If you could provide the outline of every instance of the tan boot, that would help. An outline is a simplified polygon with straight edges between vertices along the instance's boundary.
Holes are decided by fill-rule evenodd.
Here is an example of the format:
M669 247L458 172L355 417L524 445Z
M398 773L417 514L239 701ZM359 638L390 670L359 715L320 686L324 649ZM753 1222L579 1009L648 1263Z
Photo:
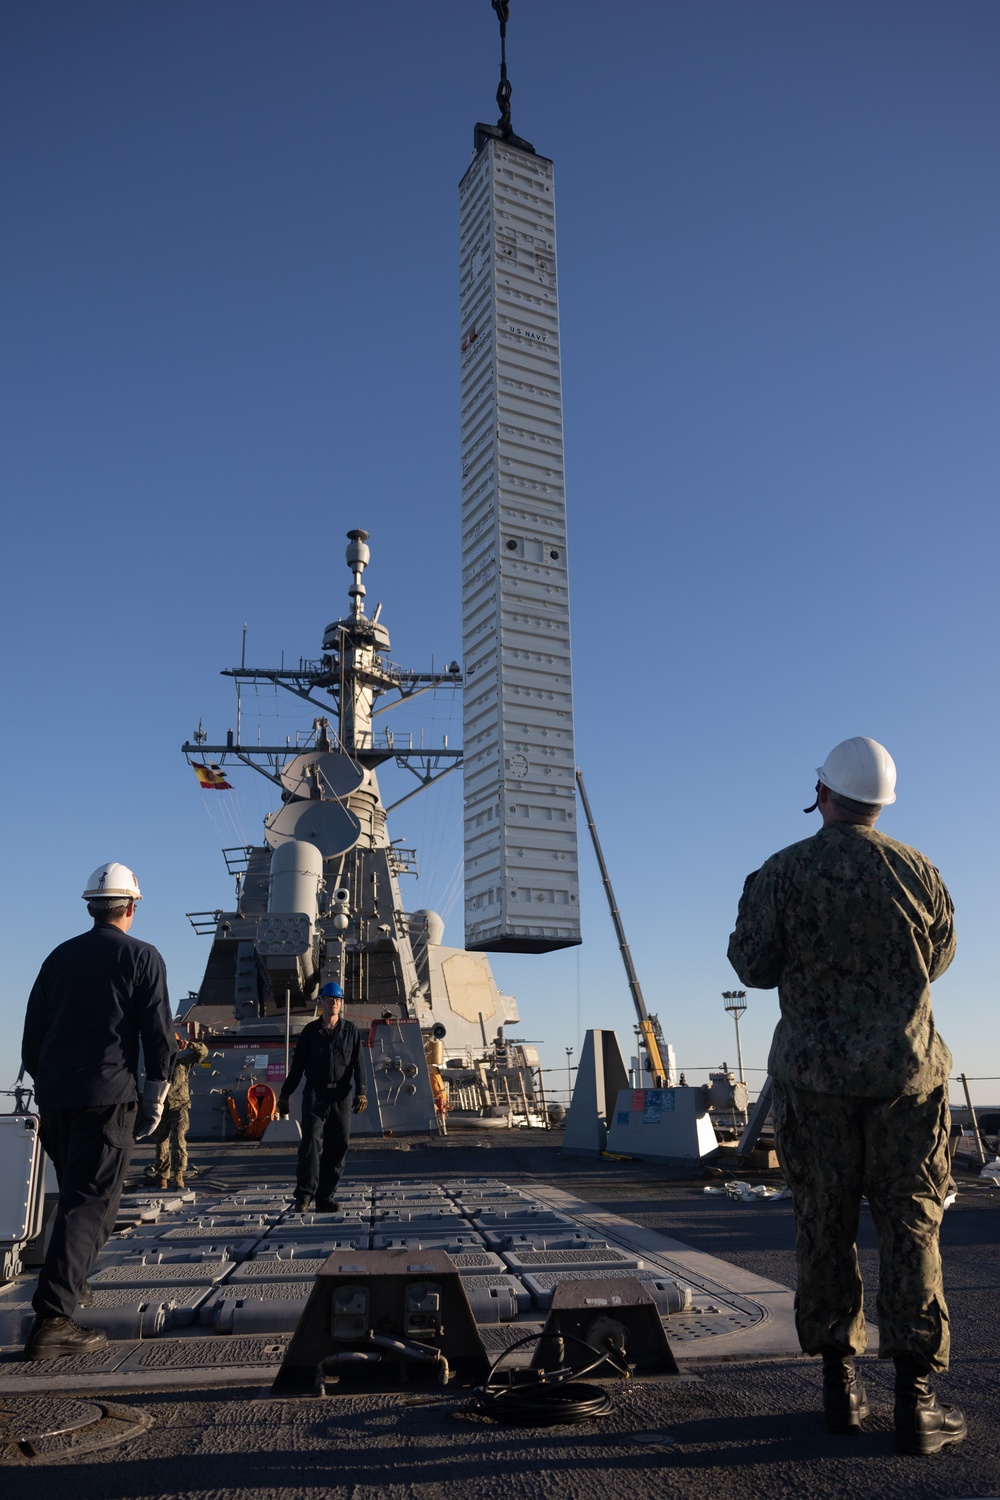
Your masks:
M185 1189L185 1179L183 1171L178 1171L175 1176L175 1185L177 1189Z
M168 1189L169 1185L169 1180L167 1176L162 1175L157 1178L157 1186L159 1190L163 1191Z

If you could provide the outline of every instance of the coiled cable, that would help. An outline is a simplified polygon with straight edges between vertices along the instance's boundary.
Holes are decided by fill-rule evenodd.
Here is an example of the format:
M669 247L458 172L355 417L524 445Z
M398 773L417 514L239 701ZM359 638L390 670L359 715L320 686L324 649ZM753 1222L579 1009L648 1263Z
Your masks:
M538 1424L569 1424L596 1419L608 1415L613 1409L611 1398L601 1387L583 1382L580 1377L590 1374L606 1363L628 1379L631 1372L620 1353L613 1349L600 1350L575 1335L543 1333L530 1334L511 1345L495 1360L483 1385L473 1392L479 1410L495 1420ZM500 1366L517 1348L544 1339L557 1339L560 1344L571 1343L585 1349L590 1358L577 1367L562 1364L551 1370L536 1368L504 1371L505 1380L496 1378Z

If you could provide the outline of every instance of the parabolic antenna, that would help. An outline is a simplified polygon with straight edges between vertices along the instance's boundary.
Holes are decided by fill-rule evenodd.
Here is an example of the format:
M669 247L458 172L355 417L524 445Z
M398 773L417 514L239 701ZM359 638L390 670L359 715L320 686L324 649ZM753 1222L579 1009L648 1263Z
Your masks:
M296 756L281 773L281 781L286 790L298 797L343 797L360 788L364 778L364 771L347 755L337 752L311 751Z
M362 832L359 820L337 800L295 800L268 816L264 824L266 842L273 849L290 840L301 840L315 845L326 860L352 849Z

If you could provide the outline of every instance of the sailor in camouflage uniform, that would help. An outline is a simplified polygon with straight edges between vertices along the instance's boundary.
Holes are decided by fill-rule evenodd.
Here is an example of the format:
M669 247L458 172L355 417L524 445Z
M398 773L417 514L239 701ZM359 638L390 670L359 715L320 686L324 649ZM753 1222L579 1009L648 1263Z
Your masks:
M186 1186L185 1174L188 1166L187 1137L190 1118L190 1070L208 1056L208 1047L197 1040L178 1039L178 1047L160 1124L151 1138L157 1147L154 1173L160 1190L166 1189L169 1185L172 1164L175 1184L179 1189Z
M857 737L836 746L819 772L816 803L824 824L814 836L774 854L745 884L727 954L743 984L778 989L781 1013L769 1060L778 1156L793 1199L797 1233L796 1323L802 1350L824 1358L824 1407L830 1431L856 1432L869 1408L853 1359L866 1349L863 1291L855 1245L862 1195L868 1199L879 1242L879 1355L896 1361L896 1441L899 1452L926 1453L963 1440L967 1431L960 1411L938 1404L926 1377L949 1366L949 1328L937 1239L950 1177L948 1087L951 1055L935 1029L929 985L949 966L955 951L952 901L936 869L922 854L875 830L881 807L895 801L895 766L887 750L873 740Z

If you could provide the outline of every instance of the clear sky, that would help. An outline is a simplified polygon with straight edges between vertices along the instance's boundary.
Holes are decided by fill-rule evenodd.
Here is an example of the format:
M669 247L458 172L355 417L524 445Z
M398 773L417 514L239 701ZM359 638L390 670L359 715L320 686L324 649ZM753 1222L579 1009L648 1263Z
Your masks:
M898 801L879 825L938 863L956 901L960 953L935 990L938 1025L980 1102L1000 1099L997 933L998 235L1000 6L992 0L513 0L508 49L515 129L556 163L578 760L583 769L646 999L692 1082L736 1052L720 993L738 984L724 956L744 875L775 849L806 835L816 767L834 743L858 732L883 740L899 765ZM79 893L92 867L114 857L136 868L146 896L134 932L162 948L176 997L198 986L208 950L183 915L232 901L220 845L257 838L267 785L245 771L233 796L200 792L178 749L202 718L213 740L234 723L232 690L217 670L238 661L244 621L252 664L318 655L324 626L347 608L344 532L370 531L369 601L383 600L394 660L421 669L460 657L457 184L470 159L474 122L496 119L497 26L489 1L7 0L0 39L4 565L4 834L0 1085L13 1081L24 999L45 952L86 925ZM592 858L582 847L582 949L493 964L553 1069L591 1026L615 1027L628 1056L634 1017ZM406 904L440 908L460 945L461 780L456 776L399 810L391 834L420 848L421 879L403 883ZM762 1080L777 996L751 991L742 1034L751 1084ZM266 694L245 699L245 728L287 734L304 718ZM404 724L460 740L459 704L422 698ZM405 790L405 772L384 778L387 801Z

